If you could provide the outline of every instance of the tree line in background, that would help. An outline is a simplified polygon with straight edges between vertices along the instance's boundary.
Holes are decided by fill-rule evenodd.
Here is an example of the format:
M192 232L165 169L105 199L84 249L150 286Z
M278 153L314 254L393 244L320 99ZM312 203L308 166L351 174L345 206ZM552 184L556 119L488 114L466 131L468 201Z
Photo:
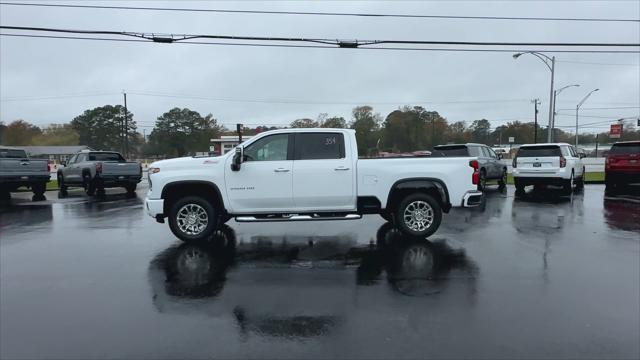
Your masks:
M54 124L41 128L23 120L17 120L7 124L0 122L0 142L4 145L86 145L95 149L121 151L125 145L125 132L130 156L174 157L208 151L211 139L224 135L235 135L235 131L225 128L210 114L205 116L187 108L174 108L158 117L152 130L146 140L138 130L133 113L128 112L125 120L125 111L121 105L107 105L85 111L67 124ZM352 109L351 120L322 113L315 119L304 118L295 120L287 127L298 128L324 127L329 128L350 128L356 131L359 155L371 155L378 151L405 152L430 149L438 144L474 142L490 145L507 144L509 137L514 137L517 144L534 143L534 122L514 121L492 128L490 120L485 119L475 120L468 127L464 121L449 122L436 111L430 111L420 106L405 106L391 112L384 118L370 106L359 106ZM635 122L627 122L624 127L622 139L610 139L607 130L598 134L598 142L604 144L622 140L640 140L640 129L636 129ZM556 128L554 141L573 143L576 138L571 134ZM252 135L278 127L264 125L253 128L244 126L243 135ZM596 142L596 133L586 133L578 137L581 144L592 144ZM538 142L547 142L547 129L538 126L537 133Z

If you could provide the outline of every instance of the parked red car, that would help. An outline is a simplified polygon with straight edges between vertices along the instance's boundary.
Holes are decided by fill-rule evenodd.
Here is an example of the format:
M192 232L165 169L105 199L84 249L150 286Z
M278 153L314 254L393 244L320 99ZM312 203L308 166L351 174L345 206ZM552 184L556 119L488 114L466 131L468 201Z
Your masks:
M605 182L607 189L612 189L618 186L633 183L640 183L640 141L628 141L615 143L607 155L605 162Z

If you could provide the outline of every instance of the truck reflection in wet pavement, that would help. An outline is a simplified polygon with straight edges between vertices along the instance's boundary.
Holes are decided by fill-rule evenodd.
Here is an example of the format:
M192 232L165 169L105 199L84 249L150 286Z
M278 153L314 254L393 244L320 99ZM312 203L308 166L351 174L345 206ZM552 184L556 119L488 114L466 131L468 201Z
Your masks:
M377 242L369 244L359 244L348 236L284 237L253 236L249 242L237 242L234 231L226 226L205 245L182 244L168 248L157 256L150 264L149 273L155 308L162 313L192 313L218 317L232 315L243 339L253 333L261 336L291 339L300 339L326 335L349 320L349 314L365 304L366 298L359 299L361 290L386 281L395 296L421 297L439 294L453 281L464 285L467 300L474 301L477 266L460 250L455 250L444 242L406 237L389 223L385 223L377 232Z

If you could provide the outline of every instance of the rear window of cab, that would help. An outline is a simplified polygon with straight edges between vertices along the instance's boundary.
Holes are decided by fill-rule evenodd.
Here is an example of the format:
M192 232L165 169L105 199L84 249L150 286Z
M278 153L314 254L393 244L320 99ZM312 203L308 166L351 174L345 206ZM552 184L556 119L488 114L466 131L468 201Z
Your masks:
M546 146L533 146L529 147L523 146L518 150L517 157L549 157L560 156L562 155L561 150L559 146L551 145Z

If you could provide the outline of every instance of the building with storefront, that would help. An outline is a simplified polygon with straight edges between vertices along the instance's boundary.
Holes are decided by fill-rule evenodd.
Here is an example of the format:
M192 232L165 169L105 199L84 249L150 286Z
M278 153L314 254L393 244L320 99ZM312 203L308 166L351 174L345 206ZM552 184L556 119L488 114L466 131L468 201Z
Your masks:
M221 136L217 139L211 139L210 149L209 153L212 155L222 155L235 148L239 143L239 138L235 134L230 136ZM253 136L243 136L243 142L251 138Z
M83 150L93 150L89 147L84 145L80 145L76 146L20 146L19 148L24 149L27 153L29 157L34 158L46 159L50 160L52 164L59 164L64 161L65 162L73 155Z

